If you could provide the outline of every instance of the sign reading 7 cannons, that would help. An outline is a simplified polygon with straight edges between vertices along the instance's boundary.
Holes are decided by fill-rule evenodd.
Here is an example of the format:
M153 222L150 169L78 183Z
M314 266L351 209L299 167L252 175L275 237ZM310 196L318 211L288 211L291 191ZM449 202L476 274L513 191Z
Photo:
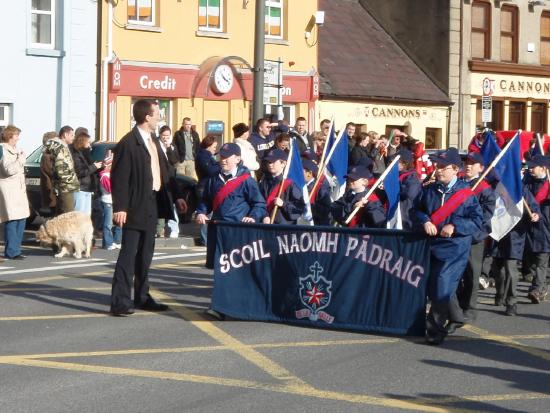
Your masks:
M383 332L397 334L424 335L427 278L429 273L429 240L421 236L400 231L301 226L260 225L215 222L210 224L208 238L208 266L215 269L215 281L212 304L214 310L239 319L286 322L321 327Z

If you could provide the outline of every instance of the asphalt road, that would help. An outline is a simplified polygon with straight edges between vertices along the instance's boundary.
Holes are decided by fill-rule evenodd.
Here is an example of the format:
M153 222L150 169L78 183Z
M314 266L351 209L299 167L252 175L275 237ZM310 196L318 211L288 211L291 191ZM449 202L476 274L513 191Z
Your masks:
M504 317L503 309L492 306L494 290L481 291L481 311L475 323L460 330L440 347L426 346L421 339L306 328L270 323L214 320L203 313L209 303L212 285L212 272L203 268L204 248L181 249L179 243L158 244L151 273L153 296L170 305L171 311L159 314L140 311L128 318L115 318L107 314L115 253L95 249L92 259L54 259L49 251L28 244L24 251L31 256L25 261L7 261L0 264L0 412L246 412L390 412L397 411L550 412L550 306L548 302L533 306L525 297L526 284L520 284L522 296L517 317Z

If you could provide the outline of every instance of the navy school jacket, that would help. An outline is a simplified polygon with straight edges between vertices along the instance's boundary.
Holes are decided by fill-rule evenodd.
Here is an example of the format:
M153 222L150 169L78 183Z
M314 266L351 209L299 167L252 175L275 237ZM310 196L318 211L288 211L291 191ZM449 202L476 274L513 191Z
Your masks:
M331 196L331 191L330 186L326 179L323 179L323 181L318 188L315 198L312 202L311 206L313 219L315 225L322 225L329 226L331 221L331 207L332 203ZM315 183L315 179L312 182L308 184L308 190L310 194L313 189Z
M275 217L274 224L296 224L297 220L305 211L305 202L304 202L302 189L297 187L293 182L281 195L281 199L283 200L283 206L278 208ZM266 201L274 188L282 181L282 175L275 177L266 173L259 183L260 192ZM265 216L270 216L271 214L268 209Z
M384 207L379 200L369 200L369 202L357 213L362 215L361 216L358 227L379 228L384 228L386 225L386 212ZM345 221L355 208L355 204L361 200L367 193L368 189L360 193L355 193L348 189L343 196L332 204L331 210L333 218L342 225L345 225Z
M428 288L428 297L437 302L448 302L456 290L466 266L471 246L472 237L481 230L483 223L483 214L476 196L471 196L465 200L442 222L437 227L439 232L446 223L454 225L454 234L451 238L430 237L431 264ZM423 188L422 192L415 202L415 226L419 226L419 231L424 231L423 224L431 220L431 215L436 211L458 191L469 186L464 182L459 180L449 189L437 181Z
M539 206L540 210L540 218L538 222L534 223L533 222L529 223L529 228L527 232L527 243L526 248L533 253L550 253L550 200L547 196L539 202L535 200ZM526 186L535 198L547 181L547 178L537 179L531 176L525 178Z
M422 184L416 171L408 171L400 174L400 206L403 230L407 230L409 231L413 229L413 221L414 217L412 216L413 212L414 202L422 190Z
M492 230L491 225L491 220L494 214L496 201L496 195L493 188L490 186L481 191L477 196L478 201L481 207L483 216L483 222L481 230L473 236L472 243L478 243L484 240L488 237ZM473 179L473 180L469 182L463 181L471 187L477 182L477 179Z
M493 256L500 258L514 260L522 260L525 246L526 234L532 223L525 208L524 209L524 213L520 222L503 238L494 244ZM523 196L530 208L532 212L540 214L540 209L533 195L527 186L524 180L523 192Z
M213 214L212 219L234 222L241 222L244 217L252 217L256 222L260 222L266 214L266 204L255 180L250 176L235 189L224 201L218 209ZM197 209L197 213L208 214L212 211L212 207L215 196L221 190L225 183L219 174L206 179L203 195ZM237 176L240 176L246 173L250 173L248 169L242 165L238 167Z

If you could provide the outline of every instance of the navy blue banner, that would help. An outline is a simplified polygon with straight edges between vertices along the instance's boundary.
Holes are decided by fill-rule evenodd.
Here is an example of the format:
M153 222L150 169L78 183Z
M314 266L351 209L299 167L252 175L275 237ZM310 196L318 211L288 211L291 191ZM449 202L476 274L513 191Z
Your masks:
M214 268L215 281L212 304L214 310L239 319L284 322L329 328L350 329L412 335L424 335L427 278L429 273L429 246L427 237L395 230L352 229L324 227L237 224L217 222L209 224L209 265Z

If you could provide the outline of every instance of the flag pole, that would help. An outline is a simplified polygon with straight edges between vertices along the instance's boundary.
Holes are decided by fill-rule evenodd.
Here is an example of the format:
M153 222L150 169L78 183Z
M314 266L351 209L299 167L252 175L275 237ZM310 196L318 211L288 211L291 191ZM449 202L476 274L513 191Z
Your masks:
M320 178L323 174L334 152L337 145L340 141L343 136L343 134L345 130L342 130L336 139L328 155L324 161L322 160L320 164L319 163L319 168L316 181L312 189L312 192L314 192L320 183Z
M334 124L334 117L332 117L330 123L329 134L323 148L323 150L320 162L319 163L320 167L323 163L325 158L328 145L328 141L329 141L332 128ZM322 170L320 168L317 175L317 179L321 176L320 174L320 170Z
M293 148L294 140L291 140L291 144L287 164L283 173L283 177L281 181L277 196L277 198L280 198L283 190L285 181L287 178L290 168L291 160L292 162ZM270 219L270 223L273 224L278 208L278 207L279 206L275 205L272 212Z
M400 159L401 155L396 155L392 161L377 180L371 187L367 193L367 194L361 199L368 203L368 199L376 189L384 180L391 170ZM348 217L345 222L346 226L350 222L360 209L360 208L356 207Z
M519 137L522 131L518 130L517 134L511 139L505 147L495 158L491 163L489 167L486 168L480 177L477 181L472 187L472 191L474 191L477 187L485 178L488 174L496 165L508 150L516 138Z

